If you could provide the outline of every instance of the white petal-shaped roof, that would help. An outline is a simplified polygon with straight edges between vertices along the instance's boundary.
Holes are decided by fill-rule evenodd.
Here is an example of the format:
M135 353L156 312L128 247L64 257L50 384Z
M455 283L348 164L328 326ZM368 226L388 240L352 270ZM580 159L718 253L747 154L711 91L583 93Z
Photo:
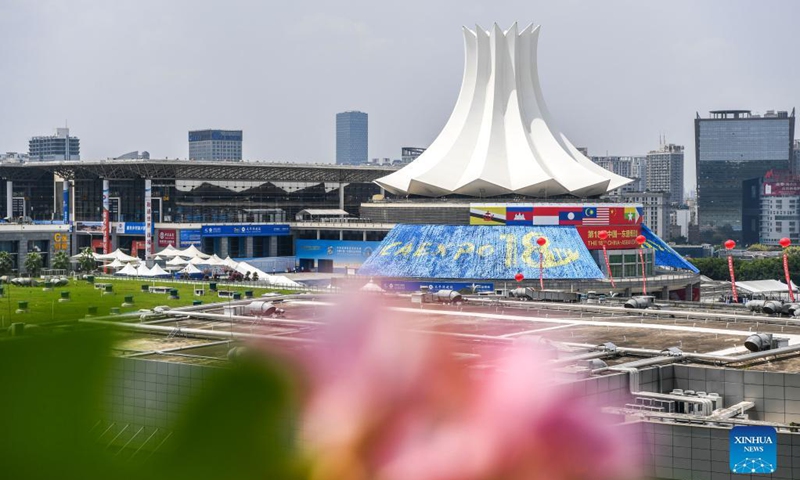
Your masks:
M536 59L539 27L528 26L519 33L516 25L504 32L495 24L490 32L476 26L475 32L464 27L466 59L461 91L451 116L439 135L425 152L409 165L375 182L394 194L436 197L452 194L481 197L509 194L519 194L531 197L545 197L567 194L583 197L598 196L632 181L595 164L575 148L553 123L541 92Z

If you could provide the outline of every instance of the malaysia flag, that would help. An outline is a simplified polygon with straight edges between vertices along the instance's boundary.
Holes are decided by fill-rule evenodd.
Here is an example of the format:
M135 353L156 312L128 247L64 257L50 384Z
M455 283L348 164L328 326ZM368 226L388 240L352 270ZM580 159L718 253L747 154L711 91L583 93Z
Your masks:
M609 207L588 207L584 209L582 225L609 225Z

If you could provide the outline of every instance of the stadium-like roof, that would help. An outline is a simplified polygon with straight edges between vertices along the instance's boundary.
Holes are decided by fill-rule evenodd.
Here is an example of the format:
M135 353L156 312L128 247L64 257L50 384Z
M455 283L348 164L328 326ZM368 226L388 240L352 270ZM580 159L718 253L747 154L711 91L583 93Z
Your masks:
M95 178L118 179L147 178L153 179L218 180L283 181L358 183L368 183L397 169L391 167L367 165L361 166L325 164L249 162L229 162L182 160L147 159L143 160L70 161L51 162L0 163L0 178L11 180L34 180L46 173L54 173L63 178L72 179L91 179Z
M606 170L592 162L572 145L554 123L544 101L539 82L536 57L539 27L528 26L519 33L516 24L504 32L495 24L490 32L477 27L474 31L464 28L466 61L460 94L450 118L432 145L412 163L400 170L377 180L378 184L393 193L403 195L409 194L433 197L455 194L478 197L484 197L515 193L531 197L547 197L569 194L580 197L598 196L632 181Z

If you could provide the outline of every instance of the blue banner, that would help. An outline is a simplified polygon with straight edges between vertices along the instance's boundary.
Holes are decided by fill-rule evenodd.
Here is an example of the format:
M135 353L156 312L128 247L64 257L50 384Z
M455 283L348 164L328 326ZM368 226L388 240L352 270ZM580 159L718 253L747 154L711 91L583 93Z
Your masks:
M180 230L179 237L179 247L183 249L193 245L200 247L202 242L201 229L186 229L184 230Z
M410 278L489 279L513 279L518 272L528 279L539 279L540 251L543 262L543 277L547 279L603 279L603 275L574 227L568 226L498 226L489 228L482 226L396 225L360 270L359 274L379 277ZM542 247L536 244L539 237L544 237L548 242Z
M695 273L699 273L699 270L692 264L685 259L651 231L646 225L642 224L642 234L646 237L645 247L654 249L655 253L655 262L656 266L663 266L686 270L689 270Z
M372 241L348 241L326 240L307 240L299 239L295 241L295 257L299 259L328 260L333 260L335 265L360 265L365 262L380 245L382 242Z
M494 284L482 282L478 283L464 282L446 282L434 281L430 282L418 281L399 281L385 280L380 282L380 287L389 292L413 292L420 291L421 287L426 287L432 292L436 292L442 290L467 291L471 293L484 292L494 292Z
M62 213L63 223L68 224L69 222L69 191L68 187L65 189L63 189L62 200ZM68 182L66 179L64 182Z
M288 236L290 233L290 228L288 224L264 224L262 225L216 225L202 226L201 233L202 237L238 237L261 236Z
M116 233L118 234L141 235L145 235L145 222L118 222L116 228Z
M763 475L774 473L777 468L777 461L778 439L776 429L770 426L734 426L729 433L729 465L731 472L736 474Z

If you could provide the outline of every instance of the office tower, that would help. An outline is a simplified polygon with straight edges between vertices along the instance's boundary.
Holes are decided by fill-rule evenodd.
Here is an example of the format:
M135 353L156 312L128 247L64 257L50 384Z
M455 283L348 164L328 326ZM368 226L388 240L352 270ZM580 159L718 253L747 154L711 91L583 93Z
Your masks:
M649 152L647 158L646 190L653 192L663 192L668 193L668 202L674 204L681 204L683 200L684 166L684 147L679 145L669 144L663 144L658 150Z
M646 157L640 156L594 156L589 158L597 165L618 175L631 179L632 182L621 187L617 193L643 192L646 188L646 169L647 161Z
M336 164L363 164L367 163L368 157L368 114L358 111L348 111L336 114Z
M401 155L402 163L406 164L411 162L415 160L426 150L426 148L414 147L402 147L401 151Z
M30 139L29 144L29 156L31 160L38 161L57 161L80 160L80 142L79 138L69 136L69 128L57 128L56 134L52 136L37 136Z
M737 232L742 229L742 181L763 176L770 170L785 170L790 168L795 124L794 109L790 115L783 111L769 111L762 116L753 114L748 110L720 110L710 112L710 118L700 118L699 114L695 120L695 150L697 170L697 190L700 228L706 230L718 227L730 226Z
M190 131L188 135L189 143L189 159L194 160L218 160L222 161L227 160L242 161L242 143L243 135L241 130L225 130L209 129L207 130Z

